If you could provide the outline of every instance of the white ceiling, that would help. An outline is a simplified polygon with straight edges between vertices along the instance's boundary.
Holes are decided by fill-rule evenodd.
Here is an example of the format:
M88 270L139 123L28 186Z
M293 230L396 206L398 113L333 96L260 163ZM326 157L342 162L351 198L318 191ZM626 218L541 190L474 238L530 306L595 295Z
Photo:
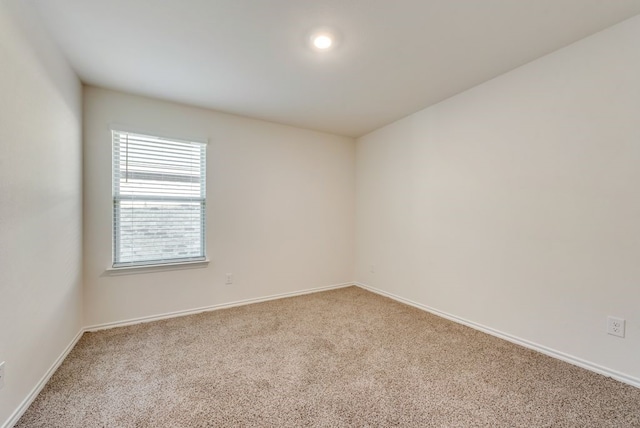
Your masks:
M640 0L209 0L30 0L84 83L349 136L359 136L453 95L636 14L640 13ZM307 35L316 27L333 27L340 32L340 46L331 52L317 53L306 46Z

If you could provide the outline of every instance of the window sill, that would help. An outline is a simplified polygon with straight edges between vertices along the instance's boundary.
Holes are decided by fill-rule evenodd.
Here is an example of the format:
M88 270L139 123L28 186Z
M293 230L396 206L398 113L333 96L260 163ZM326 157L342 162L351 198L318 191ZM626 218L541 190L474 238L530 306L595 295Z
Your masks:
M112 276L127 275L148 273L165 271L182 270L191 269L206 268L210 262L209 258L204 260L162 264L133 266L113 267L108 267L105 271L102 276Z

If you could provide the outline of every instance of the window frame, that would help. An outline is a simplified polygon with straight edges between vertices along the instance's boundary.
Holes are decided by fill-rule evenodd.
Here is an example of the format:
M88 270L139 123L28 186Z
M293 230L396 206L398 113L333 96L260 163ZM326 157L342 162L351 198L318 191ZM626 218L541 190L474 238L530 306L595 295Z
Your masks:
M206 186L207 166L207 153L208 139L174 137L152 132L136 130L129 127L117 125L110 125L111 149L111 240L112 244L111 263L107 270L113 272L120 271L124 272L128 271L147 270L151 271L162 270L180 269L194 267L201 267L208 264L206 240L207 198ZM124 197L117 190L116 173L121 171L120 166L116 164L116 138L117 134L131 134L154 139L178 143L200 145L203 151L201 159L201 175L200 184L202 197L198 198L173 197L169 196L155 197L147 195L136 198L130 196ZM118 221L119 217L118 202L124 200L138 200L178 202L188 200L200 203L200 211L201 215L199 232L200 236L201 256L195 257L178 257L167 259L165 258L147 261L117 262L117 256L121 243L121 233Z

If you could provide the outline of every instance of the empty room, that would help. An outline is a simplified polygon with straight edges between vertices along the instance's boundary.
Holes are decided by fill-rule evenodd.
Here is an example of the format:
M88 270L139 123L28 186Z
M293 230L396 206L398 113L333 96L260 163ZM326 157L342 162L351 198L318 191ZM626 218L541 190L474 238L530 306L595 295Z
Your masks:
M0 427L342 427L640 427L640 0L0 0Z

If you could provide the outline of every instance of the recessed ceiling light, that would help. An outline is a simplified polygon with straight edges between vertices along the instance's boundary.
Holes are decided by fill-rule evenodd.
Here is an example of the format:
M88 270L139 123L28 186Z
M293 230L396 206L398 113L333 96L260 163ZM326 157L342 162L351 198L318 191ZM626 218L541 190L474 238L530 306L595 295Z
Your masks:
M311 48L317 51L327 51L333 49L337 44L337 37L336 32L330 29L325 27L325 28L318 29L310 35L309 41Z
M313 45L318 49L324 50L328 49L332 46L333 42L333 40L331 36L327 34L319 34L314 37L313 41Z

